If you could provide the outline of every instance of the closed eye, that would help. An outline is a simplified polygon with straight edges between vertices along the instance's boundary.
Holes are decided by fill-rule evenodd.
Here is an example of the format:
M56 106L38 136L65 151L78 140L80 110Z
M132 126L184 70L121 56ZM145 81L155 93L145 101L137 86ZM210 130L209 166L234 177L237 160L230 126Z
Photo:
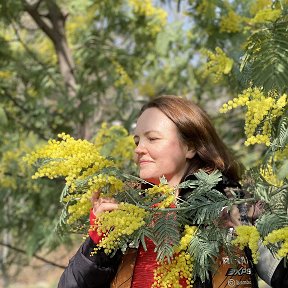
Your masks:
M159 140L159 138L155 137L149 137L148 140L151 141Z

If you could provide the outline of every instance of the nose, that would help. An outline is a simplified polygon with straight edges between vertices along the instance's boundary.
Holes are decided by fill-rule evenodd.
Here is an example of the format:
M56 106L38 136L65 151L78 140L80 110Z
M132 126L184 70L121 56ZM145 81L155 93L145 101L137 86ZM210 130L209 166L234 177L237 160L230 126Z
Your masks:
M144 142L139 142L134 151L136 155L145 154L146 152L146 148L144 144L142 143Z

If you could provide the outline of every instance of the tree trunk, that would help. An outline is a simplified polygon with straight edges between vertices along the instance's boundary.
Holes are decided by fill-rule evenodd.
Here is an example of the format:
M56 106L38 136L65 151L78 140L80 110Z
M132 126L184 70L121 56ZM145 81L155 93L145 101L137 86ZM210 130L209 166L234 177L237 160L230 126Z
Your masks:
M8 259L9 249L8 247L3 246L1 247L0 248L0 271L2 275L2 280L3 288L8 288L10 284L9 267ZM9 232L5 229L4 229L1 234L1 239L2 237L3 242L8 243L11 239Z
M46 0L47 13L44 15L39 12L39 6L42 1L40 0L38 2L32 5L24 1L24 5L25 9L32 18L36 23L41 30L49 37L53 44L55 49L58 60L60 72L63 77L67 90L69 98L75 101L77 93L76 88L76 81L75 77L74 72L75 67L71 51L68 45L65 29L66 16L60 9L54 1L55 0Z
M65 26L67 15L64 14L54 0L39 0L35 4L30 4L24 0L23 1L25 10L32 18L36 23L41 30L47 35L52 42L54 46L56 53L58 61L59 67L60 72L63 78L67 91L68 98L71 102L76 111L80 105L80 101L77 97L77 82L75 76L75 66L71 50L69 47L66 35ZM78 123L77 132L77 137L85 138L86 130L85 123ZM40 13L40 7L45 1L46 14Z

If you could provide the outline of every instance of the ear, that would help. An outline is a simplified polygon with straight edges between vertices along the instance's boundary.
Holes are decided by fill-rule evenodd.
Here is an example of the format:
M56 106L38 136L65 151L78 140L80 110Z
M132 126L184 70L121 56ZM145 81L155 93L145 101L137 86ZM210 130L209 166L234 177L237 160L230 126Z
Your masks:
M196 152L194 148L189 149L186 153L186 159L191 159L195 156Z

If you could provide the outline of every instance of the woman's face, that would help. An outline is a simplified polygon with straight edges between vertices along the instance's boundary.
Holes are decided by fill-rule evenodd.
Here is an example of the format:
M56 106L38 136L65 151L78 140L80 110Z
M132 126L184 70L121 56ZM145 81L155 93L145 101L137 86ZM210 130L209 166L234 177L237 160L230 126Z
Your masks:
M134 139L137 146L135 150L135 160L139 168L139 177L154 184L159 184L159 178L163 176L168 180L169 185L173 186L179 184L181 179L188 168L188 159L191 159L194 155L193 151L189 150L187 146L180 140L176 125L162 112L156 108L148 108L142 113L138 119L136 126Z

